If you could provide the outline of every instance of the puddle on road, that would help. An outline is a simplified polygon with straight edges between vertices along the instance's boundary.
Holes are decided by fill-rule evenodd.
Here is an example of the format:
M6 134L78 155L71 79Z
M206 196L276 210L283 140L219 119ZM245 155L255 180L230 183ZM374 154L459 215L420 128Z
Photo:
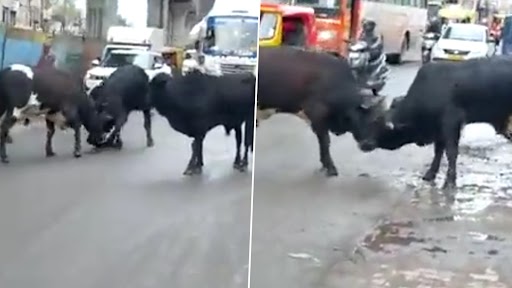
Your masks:
M421 215L420 219L415 219L416 223L412 221L392 222L381 224L370 233L364 237L362 244L367 250L381 254L392 254L406 247L432 255L447 254L455 250L459 251L457 241L472 243L482 242L487 244L475 250L477 255L497 256L501 254L501 249L511 250L512 245L508 230L503 228L512 223L512 144L498 136L488 134L483 140L466 133L466 138L461 145L460 154L458 161L458 190L453 194L447 194L439 187L444 180L446 169L446 159L444 159L435 185L423 182L415 171L401 171L394 178L399 185L412 192L412 197L410 203L414 214ZM449 230L450 224L459 222L463 224L454 226L459 228L458 232L445 231L442 237L435 232L437 227L432 225L441 225ZM477 230L484 229L488 230L491 226L498 230L496 235L482 232ZM419 226L428 227L429 231L418 229Z
M369 280L371 284L370 288L399 287L443 288L508 288L496 271L490 268L478 271L472 271L468 273L456 273L449 271L444 271L441 269L423 268L395 269L386 265L381 265L379 271L373 274Z

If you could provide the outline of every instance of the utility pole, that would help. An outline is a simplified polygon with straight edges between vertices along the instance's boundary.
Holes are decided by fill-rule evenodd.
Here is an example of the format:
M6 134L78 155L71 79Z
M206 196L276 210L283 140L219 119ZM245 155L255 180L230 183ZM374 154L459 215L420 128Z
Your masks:
M46 7L45 6L45 0L40 0L40 6L39 25L42 31L43 30L44 32L44 11Z

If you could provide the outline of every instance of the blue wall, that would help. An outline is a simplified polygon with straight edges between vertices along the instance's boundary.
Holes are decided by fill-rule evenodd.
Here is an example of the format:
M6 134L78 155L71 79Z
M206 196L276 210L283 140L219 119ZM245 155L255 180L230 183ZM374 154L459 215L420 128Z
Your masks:
M30 66L36 65L42 53L42 47L47 37L41 32L31 30L15 28L7 28L4 26L0 26L0 64L2 68L12 64L22 64Z
M5 58L3 62L4 67L8 66L12 64L22 64L30 66L35 66L37 63L42 53L42 45L43 44L27 40L13 39L8 38L6 43L4 52Z

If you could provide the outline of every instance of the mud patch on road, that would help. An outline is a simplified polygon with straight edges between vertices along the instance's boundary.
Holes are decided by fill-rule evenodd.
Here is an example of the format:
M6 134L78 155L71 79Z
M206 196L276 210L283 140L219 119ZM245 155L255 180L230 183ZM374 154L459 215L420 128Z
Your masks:
M408 221L404 222L390 222L379 225L373 232L365 236L362 246L374 252L392 253L392 246L408 246L414 243L424 243L426 239L416 236L416 231L413 231L414 225L412 221Z

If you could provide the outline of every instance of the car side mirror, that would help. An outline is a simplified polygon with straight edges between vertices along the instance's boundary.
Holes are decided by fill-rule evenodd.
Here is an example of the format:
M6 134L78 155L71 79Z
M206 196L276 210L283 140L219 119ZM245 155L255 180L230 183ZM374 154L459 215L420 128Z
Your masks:
M100 65L100 61L98 59L94 59L91 63L92 66L95 67Z

